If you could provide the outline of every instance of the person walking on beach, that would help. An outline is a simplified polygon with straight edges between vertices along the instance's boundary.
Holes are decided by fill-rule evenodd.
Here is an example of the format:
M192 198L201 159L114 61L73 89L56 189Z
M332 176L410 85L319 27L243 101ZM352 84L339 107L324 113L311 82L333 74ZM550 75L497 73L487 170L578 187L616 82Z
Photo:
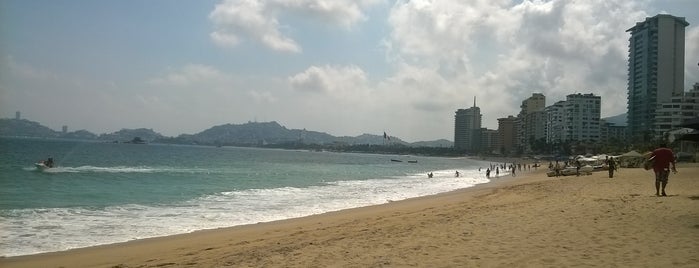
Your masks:
M580 176L581 162L578 160L577 159L575 163L576 167L576 176Z
M673 173L677 173L674 154L672 150L668 148L666 148L666 144L660 144L659 148L655 149L651 154L649 159L652 160L652 167L654 171L656 180L655 179L656 196L667 196L665 190L668 181L670 169L670 164L672 164L671 169Z
M613 178L614 172L616 169L616 165L615 161L613 157L609 158L608 156L607 163L609 175L609 178Z

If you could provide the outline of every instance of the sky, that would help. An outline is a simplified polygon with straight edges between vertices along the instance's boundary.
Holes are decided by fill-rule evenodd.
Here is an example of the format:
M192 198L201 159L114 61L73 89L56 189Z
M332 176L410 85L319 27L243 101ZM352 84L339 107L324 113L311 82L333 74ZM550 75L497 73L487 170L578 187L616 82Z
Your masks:
M59 131L64 124L72 131L84 129L97 134L114 132L124 128L150 128L164 135L195 134L216 125L276 121L287 128L319 131L338 136L356 136L365 133L394 136L410 142L441 139L453 140L455 111L473 106L474 98L481 110L484 128L497 129L497 119L519 113L521 102L534 93L544 93L548 106L574 93L593 94L602 97L602 118L626 112L627 89L628 29L644 19L663 13L685 18L690 24L685 30L685 90L699 80L699 0L475 0L463 1L413 0L203 0L197 1L137 0L1 0L0 5L0 118L13 118L17 110L23 117Z

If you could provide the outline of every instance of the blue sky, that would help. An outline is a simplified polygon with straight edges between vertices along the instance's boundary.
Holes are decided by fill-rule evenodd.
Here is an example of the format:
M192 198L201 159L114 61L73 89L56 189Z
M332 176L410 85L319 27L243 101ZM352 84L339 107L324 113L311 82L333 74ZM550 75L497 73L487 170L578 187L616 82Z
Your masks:
M540 1L478 0L473 1L293 0L171 1L167 0L131 1L0 0L0 117L12 117L21 110L23 117L57 129L66 124L70 130L84 129L97 133L108 133L124 128L151 128L165 135L193 134L215 125L253 121L276 121L290 128L306 128L336 135L387 134L411 141L453 138L453 117L456 109L470 107L477 96L486 128L497 128L497 118L517 114L522 100L537 91L546 94L548 106L572 93L592 93L602 96L602 116L612 116L626 111L626 65L628 34L624 31L648 16L665 13L687 18L685 89L699 81L699 0Z

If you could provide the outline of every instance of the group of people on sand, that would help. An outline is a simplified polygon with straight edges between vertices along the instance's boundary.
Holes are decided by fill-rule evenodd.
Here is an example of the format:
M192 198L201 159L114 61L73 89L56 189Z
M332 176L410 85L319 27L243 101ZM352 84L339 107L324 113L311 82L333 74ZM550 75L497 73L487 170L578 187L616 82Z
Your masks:
M493 171L495 172L495 177L499 177L500 170L509 170L512 177L514 177L518 171L527 170L531 170L532 166L536 170L540 164L536 163L532 165L533 164L522 164L514 163L510 164L504 163L499 164L494 164L496 165L491 164L489 168L487 168L485 172L488 179Z
M669 180L669 172L677 173L676 164L676 159L673 152L665 143L661 143L657 148L652 151L647 160L645 165L645 169L648 170L652 169L655 174L655 187L657 196L667 196L666 191L665 190ZM619 165L617 161L614 157L608 157L604 160L607 165L609 174L609 178L613 178L614 172L618 170ZM562 167L557 160L555 163L549 163L549 169L555 172L557 178L561 173ZM580 166L579 162L576 162L576 167L579 173Z
M669 180L669 172L677 173L676 164L676 159L673 152L666 144L662 143L659 147L652 151L646 163L646 170L654 169L655 177L655 187L657 196L667 196L665 190ZM490 165L485 172L487 178L490 178L491 172L495 170L495 176L498 177L501 169L505 170L506 166L511 172L511 176L515 176L517 170L522 171L522 167L531 169L532 165L524 165L512 163L510 166L504 163L500 165ZM613 178L614 172L618 170L618 164L613 157L608 157L604 160L608 167L609 178ZM561 169L562 165L557 160L554 165L553 161L549 163L549 169L555 171L556 177L560 176ZM581 166L580 161L575 162L578 174ZM433 178L433 173L429 172L427 178ZM458 169L455 173L455 178L460 176ZM45 163L51 161L51 166L54 165L50 157ZM538 167L538 164L533 164L535 169ZM479 167L479 172L482 170Z

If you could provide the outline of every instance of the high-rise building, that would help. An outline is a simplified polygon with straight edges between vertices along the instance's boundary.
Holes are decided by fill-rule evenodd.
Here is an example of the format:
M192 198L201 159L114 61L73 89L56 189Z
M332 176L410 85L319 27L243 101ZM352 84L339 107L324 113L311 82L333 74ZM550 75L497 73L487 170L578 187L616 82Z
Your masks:
M627 127L608 122L604 119L600 119L600 141L604 143L617 143L622 142L627 140Z
M511 115L506 118L498 118L498 133L500 140L500 153L507 154L514 152L516 141L516 132L517 118Z
M639 22L633 27L627 30L631 35L629 42L628 82L628 123L629 133L634 141L648 141L653 135L653 128L655 124L656 110L659 103L669 102L673 96L678 96L683 93L684 81L685 29L689 24L684 17L677 17L664 14L660 14L653 17L646 18L644 22Z
M601 138L600 120L601 98L592 94L571 94L566 96L566 101L560 101L546 108L546 141L553 144L568 141L591 142L598 142Z
M521 109L521 113L522 113L526 114L543 110L545 107L545 100L546 100L545 96L541 93L533 93L531 97L528 98L523 101L520 107Z
M564 132L565 140L584 141L596 142L600 141L600 120L601 98L592 94L581 94L580 93L567 95L565 104L564 105Z
M481 151L490 153L493 152L499 152L501 145L500 141L499 132L495 130L484 128L482 128L480 132L481 137L480 146Z
M699 117L699 83L695 83L693 89L679 96L673 96L668 102L658 102L656 109L656 115L654 123L654 136L657 138L663 138L666 132L679 128L679 125L687 120Z
M455 118L454 147L459 150L474 151L478 151L481 139L479 134L481 129L481 124L482 116L480 112L480 108L476 106L475 99L474 97L474 106L467 109L460 109L456 111Z
M564 130L564 109L565 101L558 101L552 105L545 108L547 116L546 127L546 142L550 144L556 144L564 141L563 128Z
M545 128L546 130L546 115L544 111L545 107L545 96L540 93L533 93L532 96L524 100L520 106L521 110L518 116L518 121L519 125L517 135L517 147L521 148L524 152L529 152L531 149L532 142L546 137Z
M16 111L15 115L15 119L18 120L22 119L21 118L21 114L20 111Z

